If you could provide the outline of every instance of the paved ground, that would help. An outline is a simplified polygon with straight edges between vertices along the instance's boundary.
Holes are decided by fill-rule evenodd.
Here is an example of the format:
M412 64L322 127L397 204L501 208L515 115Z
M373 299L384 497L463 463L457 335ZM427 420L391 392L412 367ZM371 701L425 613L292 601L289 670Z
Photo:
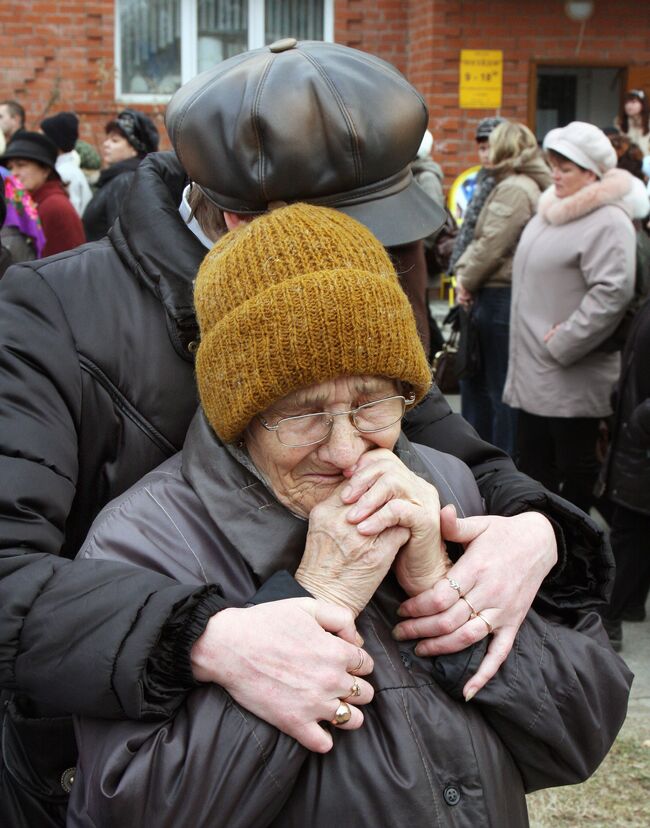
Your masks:
M647 607L647 620L639 623L623 623L623 648L621 654L635 675L626 722L622 731L627 735L644 740L650 740L650 598ZM435 301L430 303L432 312L440 325L449 307L447 302ZM460 397L455 395L449 395L448 399L454 411L460 411Z
M622 656L635 675L628 712L624 730L628 735L645 740L650 740L650 600L647 607L648 616L644 622L638 623L624 623L623 628L624 634Z

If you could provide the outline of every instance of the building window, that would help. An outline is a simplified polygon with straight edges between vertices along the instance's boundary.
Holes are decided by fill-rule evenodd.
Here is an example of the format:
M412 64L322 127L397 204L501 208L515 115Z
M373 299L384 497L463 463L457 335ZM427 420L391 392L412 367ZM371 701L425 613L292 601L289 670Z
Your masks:
M333 40L333 0L116 0L116 96L119 101L148 103L165 102L185 82L218 62L248 49L258 48L282 37L294 36L298 39Z

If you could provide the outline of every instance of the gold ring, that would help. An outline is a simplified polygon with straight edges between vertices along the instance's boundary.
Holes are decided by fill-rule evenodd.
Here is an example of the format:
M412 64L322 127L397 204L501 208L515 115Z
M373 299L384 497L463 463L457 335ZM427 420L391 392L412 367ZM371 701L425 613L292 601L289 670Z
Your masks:
M446 579L451 587L453 589L457 592L460 597L462 597L461 589L459 583L453 578L446 577Z
M335 713L334 717L331 721L332 724L337 725L344 724L350 720L352 713L350 706L346 702L339 700L339 704Z
M459 600L463 600L467 605L470 611L470 615L468 620L471 620L479 615L478 614L477 612L470 603L467 599L466 597L461 595L459 599Z
M358 697L361 692L360 686L355 677L353 683L347 698L352 697Z
M359 655L359 661L357 665L351 670L351 672L355 672L359 670L362 666L364 662L364 656L363 652L360 648L358 649Z
M476 617L480 618L486 625L488 629L488 634L492 634L493 632L493 627L481 613L482 612L476 612Z

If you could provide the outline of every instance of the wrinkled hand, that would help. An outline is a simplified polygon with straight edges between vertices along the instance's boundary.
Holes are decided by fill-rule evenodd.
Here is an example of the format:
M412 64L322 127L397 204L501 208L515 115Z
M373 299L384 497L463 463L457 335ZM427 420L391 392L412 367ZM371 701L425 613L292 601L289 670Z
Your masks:
M485 637L489 631L486 623L479 617L470 617L469 605L483 616L494 631L485 657L478 671L466 684L462 693L468 701L494 676L512 648L516 634L543 580L557 560L557 547L553 529L549 521L540 513L528 512L511 517L485 516L457 519L454 506L447 506L441 512L441 528L444 539L461 543L465 546L465 552L446 575L458 583L468 605L445 578L432 588L406 601L400 607L400 614L409 618L396 626L393 634L400 639L421 639L416 648L417 654L426 656L457 652Z
M302 560L295 574L296 580L315 597L350 609L356 617L366 605L389 570L400 548L409 538L408 530L401 527L390 528L370 534L363 534L346 518L349 508L341 499L341 488L347 486L345 481L326 499L312 508L309 518L309 528Z
M354 676L368 675L373 669L373 659L356 645L357 636L352 615L345 609L308 598L295 598L267 603L243 609L228 608L212 616L204 633L195 643L191 652L192 672L198 681L213 682L223 687L238 704L296 740L309 750L325 754L333 745L331 734L318 725L318 721L331 721L341 699L349 698ZM357 729L363 724L363 714L356 706L372 701L374 690L366 680L358 679L360 694L348 699L352 713L352 718L338 729Z
M451 565L440 532L440 502L436 488L409 470L394 453L385 449L377 449L364 454L358 462L340 496L344 503L353 504L346 515L349 522L356 524L361 534L376 535L398 525L409 530L410 537L397 556L394 567L399 583L408 595L416 595L432 586L445 575Z

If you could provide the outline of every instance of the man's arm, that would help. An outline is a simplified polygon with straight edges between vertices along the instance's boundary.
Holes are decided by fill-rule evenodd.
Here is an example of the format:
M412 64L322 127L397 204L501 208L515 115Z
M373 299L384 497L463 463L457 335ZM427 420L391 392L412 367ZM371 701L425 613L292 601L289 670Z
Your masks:
M50 287L33 267L15 267L0 283L0 490L0 687L19 692L50 709L103 718L158 718L170 716L200 679L217 681L233 662L220 649L214 618L227 604L214 584L182 584L167 575L122 562L108 560L66 559L59 556L77 487L78 428L81 416L81 381L77 351L64 311ZM322 661L322 675L313 677L315 697L333 662L359 659L352 619L330 633L331 624L317 615L305 630L297 656L280 633L289 613L281 605L271 605L264 628L269 660L281 663L295 656L305 665L307 654ZM248 649L241 643L233 695L237 697L238 685L249 688L249 704L280 728L287 701L271 694L260 679L259 645L253 640ZM200 675L194 659L202 651Z
M613 558L605 533L589 516L557 495L548 491L538 482L518 471L512 460L506 453L482 440L465 420L453 412L441 392L435 386L425 400L405 418L404 431L412 442L421 443L459 457L471 468L485 502L487 514L507 517L531 511L543 514L552 523L557 544L558 560L544 580L537 598L549 606L559 609L590 608L602 605L607 601L613 578ZM494 543L495 552L500 548Z
M199 636L208 618L201 618L201 606L212 610L226 605L213 588L187 587L159 574L112 562L72 561L59 557L67 519L75 497L77 477L77 429L81 412L81 377L76 349L63 309L47 284L32 267L13 267L0 282L0 594L0 687L29 695L34 700L64 710L109 717L167 715L182 701L184 691L195 685L189 666L189 645L185 663L178 662L175 672L149 676L146 660L165 631L170 649L180 644L178 618L187 620L187 628Z
M423 656L460 651L493 633L479 670L464 687L465 697L474 695L495 675L510 652L522 620L534 599L539 605L559 611L590 608L606 602L614 575L613 556L605 534L590 517L517 470L508 456L481 440L467 423L451 411L436 388L412 414L407 433L411 439L458 456L471 467L486 505L486 517L456 521L453 514L447 516L442 536L463 544L465 552L449 571L448 576L459 585L459 593L445 579L403 605L401 614L410 620L400 623L394 633L402 639L421 638L417 652ZM482 613L484 619L471 617L459 594L464 596L474 610Z

